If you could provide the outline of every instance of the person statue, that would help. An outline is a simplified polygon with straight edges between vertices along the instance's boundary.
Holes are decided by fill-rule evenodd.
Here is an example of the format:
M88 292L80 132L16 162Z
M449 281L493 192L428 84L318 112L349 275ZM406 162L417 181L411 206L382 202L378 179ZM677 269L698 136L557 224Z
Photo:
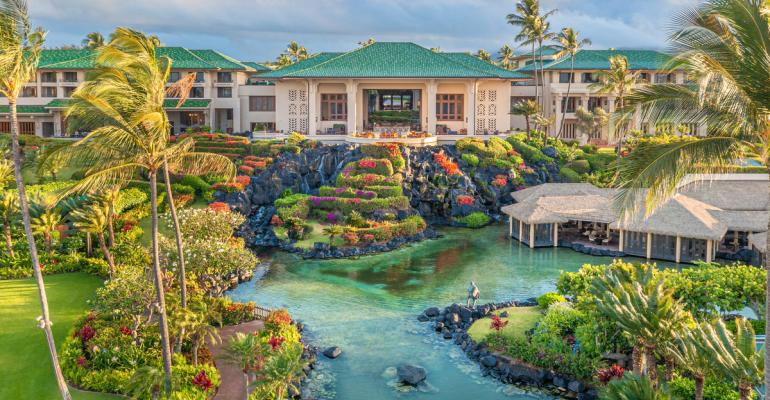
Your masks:
M469 286L467 290L468 292L467 300L466 305L469 307L475 307L476 303L480 296L480 292L474 281L471 281Z

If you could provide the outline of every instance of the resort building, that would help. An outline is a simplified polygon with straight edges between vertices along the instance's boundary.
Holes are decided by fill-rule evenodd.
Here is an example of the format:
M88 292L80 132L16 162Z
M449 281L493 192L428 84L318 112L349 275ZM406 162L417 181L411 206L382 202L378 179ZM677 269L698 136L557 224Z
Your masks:
M296 131L323 141L363 143L382 139L420 145L451 142L468 135L488 136L526 129L524 118L510 114L511 105L535 96L531 55L523 51L514 58L515 70L507 70L462 52L436 52L413 43L397 42L378 42L346 52L322 52L284 68L273 70L257 63L239 61L213 50L192 50L179 47L161 47L157 52L174 60L169 85L189 73L196 74L196 82L187 101L179 108L173 98L168 100L167 109L175 134L191 127L209 126L212 130L230 133L252 132L255 137L275 138ZM592 85L597 79L597 72L609 68L608 58L613 55L624 55L643 81L685 83L684 74L661 72L668 57L660 52L641 50L582 50L575 55L575 73L571 75L569 58L557 59L555 48L544 47L545 80L541 88L546 106L543 114L556 120L548 132L555 136L562 119L562 109L566 110L563 139L611 145L617 139L609 126L586 133L579 130L575 112L579 106L591 110L600 107L611 113L617 101L612 94L598 94ZM64 112L72 94L94 64L95 51L86 49L43 50L37 78L24 87L18 106L21 133L43 136L69 136ZM9 131L8 102L0 97L0 133ZM670 127L652 126L636 118L629 127L651 133ZM689 134L705 135L704 126L676 127ZM571 79L570 96L566 97L567 85Z
M679 262L724 259L758 262L764 251L768 220L768 176L756 174L726 174L703 177L690 177L682 183L673 197L648 215L643 207L631 217L621 219L613 206L615 190L598 188L586 183L565 184L551 183L528 188L511 194L517 203L501 208L509 217L509 235L530 247L556 246L577 247L594 254L621 254Z
M553 137L557 134L563 118L564 128L561 137L566 140L577 140L602 145L615 144L618 139L614 129L608 124L600 129L584 132L580 130L576 112L579 107L591 112L599 107L610 113L616 110L619 101L613 93L600 93L596 86L599 81L598 73L609 69L609 58L613 56L623 56L627 58L630 70L638 74L639 84L648 83L654 84L667 83L687 84L687 78L682 71L666 71L666 63L671 59L666 54L651 50L581 50L574 55L574 74L572 70L572 62L569 57L556 58L557 50L547 46L543 52L544 82L538 84L538 91L543 95L544 115L555 119L555 123L547 130ZM638 130L650 135L664 131L671 134L706 136L706 126L702 124L652 124L642 120L637 112L628 125L628 130ZM534 78L523 82L515 82L512 91L511 104L530 99L535 99L535 91ZM515 71L525 73L533 77L535 64L539 66L539 54L537 63L532 62L531 53L517 53L515 61L519 67ZM526 125L523 116L513 116L511 126L515 129L524 130Z

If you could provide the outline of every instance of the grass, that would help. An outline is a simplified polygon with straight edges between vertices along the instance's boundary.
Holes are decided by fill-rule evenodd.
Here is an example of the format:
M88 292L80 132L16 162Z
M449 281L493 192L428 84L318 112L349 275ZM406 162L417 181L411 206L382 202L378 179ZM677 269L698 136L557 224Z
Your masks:
M312 232L309 234L302 240L296 242L295 246L299 248L309 249L313 247L315 242L329 243L329 237L323 233L323 229L325 225L320 224L319 222L313 221L307 221L312 227ZM334 246L342 246L345 244L343 239L339 236L336 236L333 242Z
M501 319L509 322L506 327L502 330L503 335L515 337L523 337L526 331L533 329L535 325L543 316L540 307L510 307L497 310L492 314L498 315L504 311L509 312L509 317ZM467 333L477 342L484 340L492 330L490 327L491 318L486 317L476 321L469 329Z
M0 376L0 399L55 399L59 397L58 390L53 374L49 355L42 330L36 327L36 319L40 314L40 308L35 280L30 279L0 281L0 344L0 370L4 371ZM102 284L101 279L84 273L71 273L47 276L45 280L54 334L57 345L61 343L75 321L87 307L86 300L93 298L94 290ZM110 395L90 393L73 390L73 399L118 399L119 397Z

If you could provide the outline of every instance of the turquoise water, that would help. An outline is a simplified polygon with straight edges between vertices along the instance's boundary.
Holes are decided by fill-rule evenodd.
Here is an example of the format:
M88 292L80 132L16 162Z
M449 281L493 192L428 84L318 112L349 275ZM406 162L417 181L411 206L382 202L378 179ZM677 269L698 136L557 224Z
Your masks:
M529 392L482 377L478 366L468 360L457 346L429 332L429 323L419 323L416 316L429 306L440 307L465 300L466 288L472 279L481 290L481 303L533 297L553 290L560 271L576 271L582 264L609 262L609 258L593 257L564 249L544 248L532 250L506 237L507 226L494 226L478 230L447 229L444 238L425 242L390 253L353 260L303 260L293 255L282 253L275 254L270 272L263 280L242 285L228 294L236 301L254 301L267 307L286 307L309 327L313 342L321 348L334 345L343 348L343 355L335 360L326 360L322 355L311 386L316 395L323 398L343 400L416 399L549 399L545 394ZM426 367L430 388L423 391L402 392L394 382L392 368L405 361Z

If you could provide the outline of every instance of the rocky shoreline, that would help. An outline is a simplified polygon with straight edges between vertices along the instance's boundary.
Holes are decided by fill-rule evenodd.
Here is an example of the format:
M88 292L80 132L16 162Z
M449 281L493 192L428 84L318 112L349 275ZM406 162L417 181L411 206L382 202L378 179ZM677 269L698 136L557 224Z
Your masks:
M506 384L518 384L535 387L547 390L551 394L567 398L585 400L593 400L599 397L596 389L579 380L546 369L533 366L513 359L503 354L490 350L484 342L476 342L468 335L467 331L474 321L490 315L494 310L510 307L528 307L537 305L534 298L526 300L484 304L473 307L467 307L455 303L442 309L435 307L428 308L417 317L419 321L427 323L432 322L433 330L447 340L451 340L462 349L471 360L478 363L484 375L490 376Z

